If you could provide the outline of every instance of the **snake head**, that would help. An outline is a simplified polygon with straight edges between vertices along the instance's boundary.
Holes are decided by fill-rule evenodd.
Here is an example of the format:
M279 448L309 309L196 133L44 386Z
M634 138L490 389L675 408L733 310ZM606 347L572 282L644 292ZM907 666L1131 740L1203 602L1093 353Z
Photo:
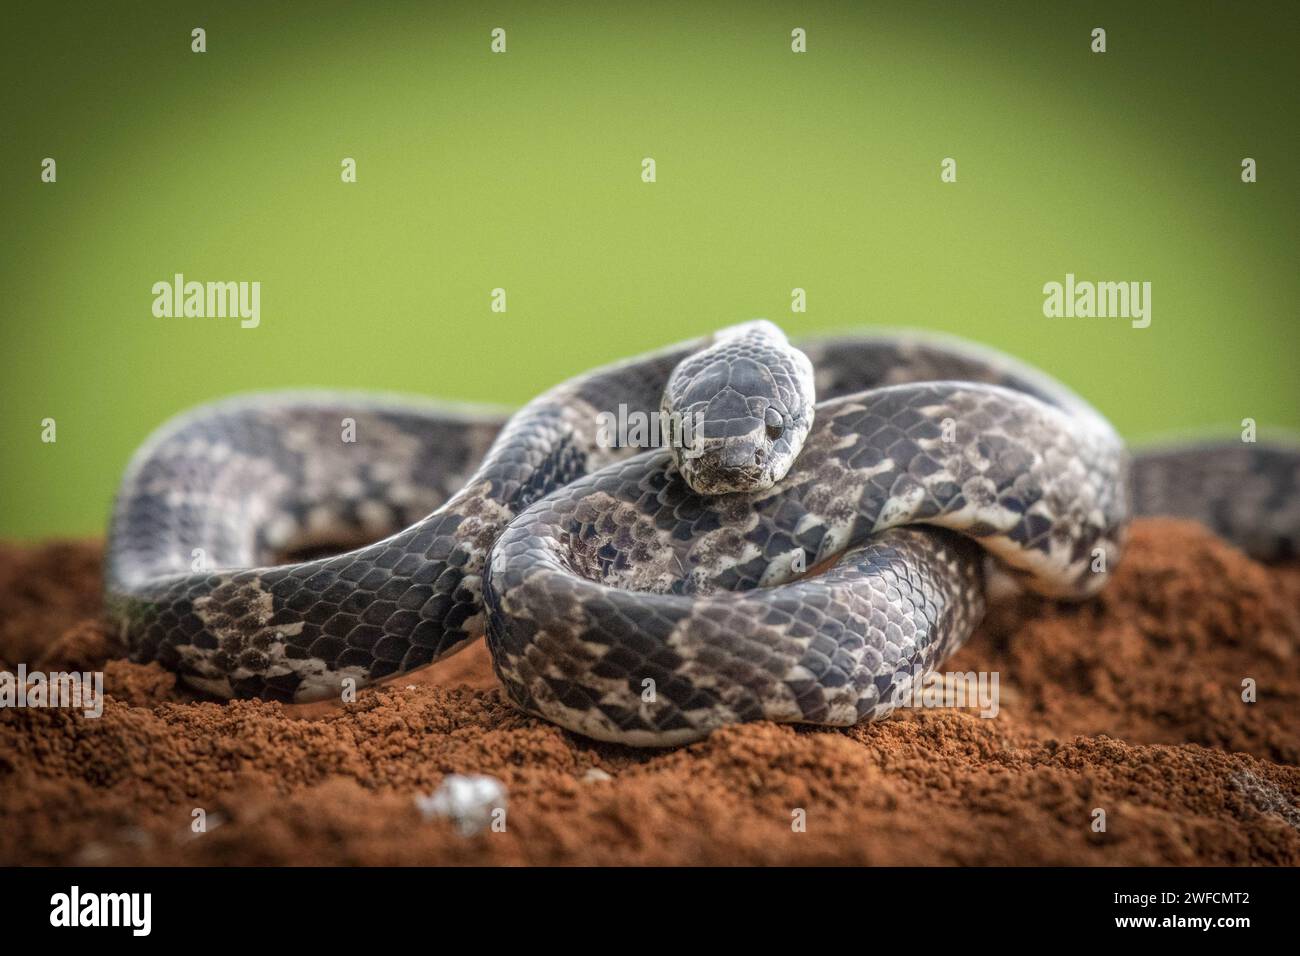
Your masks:
M786 475L803 446L813 419L815 392L812 364L805 354L791 345L779 328L763 319L722 330L708 347L682 361L674 370L662 396L661 413L680 440L669 441L679 470L691 489L701 494L750 493L768 490Z

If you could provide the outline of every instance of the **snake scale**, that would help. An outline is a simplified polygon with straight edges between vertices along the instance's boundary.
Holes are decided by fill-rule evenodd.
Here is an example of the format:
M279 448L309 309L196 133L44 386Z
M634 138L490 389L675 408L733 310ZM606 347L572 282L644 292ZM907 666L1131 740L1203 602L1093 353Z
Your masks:
M593 738L651 747L689 742L724 724L763 719L839 726L884 717L917 675L939 667L982 618L990 574L1051 597L1079 601L1098 591L1119 559L1132 513L1194 516L1261 558L1293 557L1300 537L1300 456L1290 447L1238 443L1175 448L1131 457L1106 419L1061 384L1011 358L958 340L907 333L835 336L790 344L773 324L759 320L590 372L556 386L510 416L392 397L326 392L280 392L226 399L188 412L161 427L133 457L119 491L109 531L105 605L136 661L161 661L195 689L215 696L315 701L435 662L484 634L505 693L521 709ZM600 423L655 413L695 425L689 440L650 450L610 438Z

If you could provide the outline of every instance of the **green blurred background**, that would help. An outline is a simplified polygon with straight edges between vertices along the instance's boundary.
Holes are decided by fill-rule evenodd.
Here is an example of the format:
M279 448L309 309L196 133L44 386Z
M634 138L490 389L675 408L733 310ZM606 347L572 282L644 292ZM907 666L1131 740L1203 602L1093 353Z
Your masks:
M1013 352L1073 385L1134 440L1172 432L1231 431L1251 415L1263 436L1300 425L1296 388L1298 275L1297 4L852 4L481 4L173 4L6 4L1 42L0 221L5 239L0 267L0 536L98 534L126 458L154 426L184 407L238 390L313 385L397 390L513 405L582 369L743 319L767 315L794 334L872 324L943 329ZM1045 319L1042 286L1070 272L1082 279L1152 281L1153 324L1139 331L1122 319ZM153 318L151 285L178 272L193 280L262 281L261 327L241 330L237 320ZM489 32L505 27L509 52L491 55ZM807 314L791 315L791 288L807 289ZM1090 30L1107 29L1108 53L1090 53ZM358 183L340 182L342 157L358 160ZM507 289L508 313L489 311L492 288ZM208 53L190 52L190 30L206 28ZM1240 161L1256 158L1260 181L1242 184ZM807 29L808 53L790 52L792 28ZM40 161L57 159L58 183L40 182ZM957 159L958 182L940 182L940 160ZM40 442L44 417L57 419L57 444ZM644 156L657 160L657 183L640 181Z

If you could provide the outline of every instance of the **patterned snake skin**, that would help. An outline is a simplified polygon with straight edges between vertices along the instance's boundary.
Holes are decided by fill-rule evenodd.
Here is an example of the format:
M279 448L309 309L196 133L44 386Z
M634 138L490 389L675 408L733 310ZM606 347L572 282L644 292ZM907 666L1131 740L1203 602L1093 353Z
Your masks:
M1134 463L1105 419L1060 385L1007 357L957 341L908 334L838 337L805 342L790 356L774 326L752 323L576 377L546 392L511 417L402 400L332 393L269 393L206 405L165 424L132 458L117 499L107 547L106 605L136 661L159 660L196 688L217 696L313 701L429 664L486 633L495 668L511 700L523 709L592 737L644 746L689 742L726 723L762 719L844 725L886 715L914 678L938 665L964 641L983 614L987 561L1039 593L1078 600L1100 589L1119 557L1130 512L1188 513L1264 557L1294 556L1300 524L1300 461L1292 449L1242 445L1165 452ZM601 432L602 413L627 418L676 409L703 416L694 451L618 447ZM341 555L301 557L389 536Z

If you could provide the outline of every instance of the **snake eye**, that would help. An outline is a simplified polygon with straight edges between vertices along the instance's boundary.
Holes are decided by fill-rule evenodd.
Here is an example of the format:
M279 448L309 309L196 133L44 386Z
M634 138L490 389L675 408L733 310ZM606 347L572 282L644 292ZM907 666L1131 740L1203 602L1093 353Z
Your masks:
M774 441L780 438L784 431L784 425L782 417L775 409L769 406L766 411L764 417L767 439Z

